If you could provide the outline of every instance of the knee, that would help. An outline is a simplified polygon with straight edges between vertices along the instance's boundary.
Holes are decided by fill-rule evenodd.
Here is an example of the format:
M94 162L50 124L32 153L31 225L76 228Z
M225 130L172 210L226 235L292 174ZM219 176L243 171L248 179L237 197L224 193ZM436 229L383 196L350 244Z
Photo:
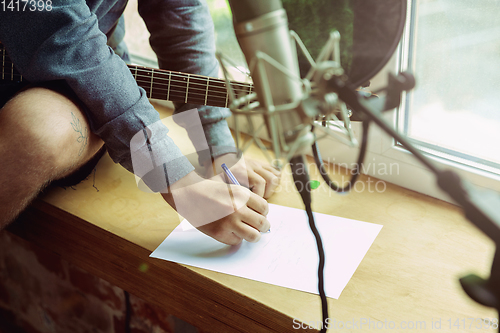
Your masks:
M75 153L78 154L78 148L87 142L90 134L87 121L78 108L71 100L60 94L44 88L32 88L19 94L9 101L0 111L0 134L2 143L8 144L11 150L21 159L44 166L51 170L59 170L71 167L75 160Z

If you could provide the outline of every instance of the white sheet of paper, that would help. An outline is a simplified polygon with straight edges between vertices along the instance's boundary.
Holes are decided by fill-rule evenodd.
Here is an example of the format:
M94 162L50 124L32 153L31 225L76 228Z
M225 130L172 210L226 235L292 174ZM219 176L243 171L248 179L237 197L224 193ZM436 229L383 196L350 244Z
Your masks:
M256 243L243 242L237 246L229 246L221 243L202 233L193 227L185 220L170 234L150 256L175 262L259 281L302 291L318 294L318 254L315 239L309 227L307 215L304 210L270 204L268 218L271 224L271 232L263 234L261 240ZM315 221L322 238L325 255L325 291L327 296L337 300L383 226L375 224L315 213Z

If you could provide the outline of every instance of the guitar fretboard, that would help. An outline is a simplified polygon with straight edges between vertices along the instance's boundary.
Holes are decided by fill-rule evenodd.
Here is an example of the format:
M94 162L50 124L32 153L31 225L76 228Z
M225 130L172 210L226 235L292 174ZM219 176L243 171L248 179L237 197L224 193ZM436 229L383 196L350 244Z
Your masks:
M147 92L149 98L159 99L202 105L206 105L224 107L228 107L229 103L229 95L226 88L226 81L221 79L166 70L155 69L138 66L129 65L129 68L137 83L141 87ZM231 81L230 84L236 94L236 97L241 97L253 92L253 84Z
M22 76L19 73L15 68L13 63L8 56L6 52L6 50L2 44L0 42L0 53L1 57L2 65L0 80L3 81L8 81L19 82L23 80Z
M226 88L226 81L221 79L166 70L156 69L133 65L128 65L130 70L138 85L146 91L148 98L167 100L175 102L181 102L199 105L205 105L223 107L228 107L229 103L229 95ZM3 45L0 42L0 53L2 65L0 81L22 82L23 78L17 70L8 55ZM237 98L248 95L253 92L253 84L231 81L230 84L236 94Z

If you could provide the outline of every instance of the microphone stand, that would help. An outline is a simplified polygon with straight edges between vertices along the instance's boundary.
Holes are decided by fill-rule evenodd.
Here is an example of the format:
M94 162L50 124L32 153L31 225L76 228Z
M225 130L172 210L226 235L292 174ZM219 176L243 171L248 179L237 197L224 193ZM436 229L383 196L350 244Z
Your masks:
M419 161L435 174L438 186L463 208L466 218L495 242L496 250L491 269L490 278L484 279L472 274L459 279L463 289L472 299L481 304L495 309L500 313L500 194L490 190L482 190L463 180L454 172L450 170L442 170L436 167L433 162L413 146L406 137L395 130L380 116L381 112L399 105L402 91L413 89L415 82L413 76L407 73L403 73L396 77L390 76L389 85L386 89L388 93L384 104L376 106L368 100L358 94L346 76L334 76L326 80L328 89L338 94L339 98L349 105L351 109L366 121L373 121L381 128L415 156Z

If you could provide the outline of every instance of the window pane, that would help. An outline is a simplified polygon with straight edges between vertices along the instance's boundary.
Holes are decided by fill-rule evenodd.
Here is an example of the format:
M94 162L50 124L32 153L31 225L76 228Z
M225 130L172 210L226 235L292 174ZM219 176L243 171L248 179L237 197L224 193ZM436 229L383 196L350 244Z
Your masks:
M242 70L247 68L246 62L235 35L232 19L232 15L228 4L226 0L207 0L207 3L210 9L211 16L214 23L216 44L217 51L221 53L223 57L228 59Z
M500 166L500 0L418 0L413 2L413 13L411 23L410 62L417 80L417 86L413 92L408 94L404 130L410 137L419 141L426 146L497 168Z

